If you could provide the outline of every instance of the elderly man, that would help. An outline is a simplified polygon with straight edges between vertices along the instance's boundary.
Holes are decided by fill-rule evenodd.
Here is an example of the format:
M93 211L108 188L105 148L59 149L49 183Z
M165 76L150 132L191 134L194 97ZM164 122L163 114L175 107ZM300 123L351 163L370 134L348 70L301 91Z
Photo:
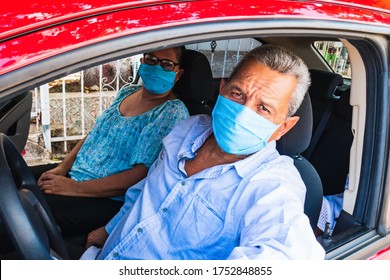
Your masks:
M163 141L164 148L144 180L130 188L126 195L126 202L118 214L104 227L89 234L87 246L92 246L83 254L82 259L277 259L324 259L324 250L316 240L308 219L303 212L305 186L291 159L280 155L275 148L275 143L297 123L299 117L293 116L300 104L310 83L308 69L299 57L282 48L274 46L261 46L248 53L237 66L228 80L221 85L220 93L211 117L204 115L194 116L178 124Z

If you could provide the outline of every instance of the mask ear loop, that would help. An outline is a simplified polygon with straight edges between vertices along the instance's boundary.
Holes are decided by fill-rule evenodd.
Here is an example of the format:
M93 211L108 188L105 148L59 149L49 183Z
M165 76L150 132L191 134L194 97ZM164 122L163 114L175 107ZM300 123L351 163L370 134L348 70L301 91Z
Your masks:
M278 124L277 123L277 128L279 128L281 126L291 118L291 116L287 117L282 123Z
M292 117L290 116L286 118L282 123L278 124L276 129L275 132L277 130L285 123ZM267 142L267 144L269 140L268 138Z

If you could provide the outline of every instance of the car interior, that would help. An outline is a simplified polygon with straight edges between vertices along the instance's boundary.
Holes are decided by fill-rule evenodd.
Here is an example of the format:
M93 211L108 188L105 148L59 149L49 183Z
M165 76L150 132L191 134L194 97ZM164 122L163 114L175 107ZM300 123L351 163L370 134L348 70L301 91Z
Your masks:
M254 39L260 44L272 44L284 46L303 58L310 70L312 82L304 101L297 113L300 117L298 124L276 144L279 152L292 158L307 187L305 210L314 232L319 217L323 196L344 193L343 209L332 235L320 235L316 238L328 252L369 230L370 226L364 223L364 219L356 213L361 198L357 194L361 167L357 162L361 162L364 136L365 113L366 107L364 65L361 55L357 47L346 39L300 36L266 36ZM217 97L221 79L226 78L229 74L217 75L213 74L210 59L210 50L203 52L192 44L187 47L182 66L185 70L185 74L175 86L174 91L187 107L191 115L200 114L210 114ZM31 89L6 101L0 99L0 132L10 138L17 150L21 154L27 140L31 107ZM314 41L340 41L348 51L352 69L359 73L354 78L344 77L333 70L314 46ZM9 232L9 227L4 226L9 222L3 219L0 224L1 254L7 254L13 246L28 246L18 242L24 237ZM49 240L57 239L56 234L47 235L43 247L50 248ZM57 256L67 259L61 244L57 245ZM18 188L26 184L23 178L17 178ZM0 193L3 198L1 203L11 199ZM346 193L346 181L352 187ZM4 145L9 146L8 140L3 140ZM14 155L8 157L11 163ZM34 258L34 255L29 255L25 258ZM28 200L29 195L27 193L24 200ZM10 234L12 240L6 239ZM43 228L51 227L44 224ZM210 44L210 41L200 43ZM36 209L42 206L32 206ZM18 177L17 173L11 176ZM30 217L35 215L29 212ZM22 252L23 248L17 249Z

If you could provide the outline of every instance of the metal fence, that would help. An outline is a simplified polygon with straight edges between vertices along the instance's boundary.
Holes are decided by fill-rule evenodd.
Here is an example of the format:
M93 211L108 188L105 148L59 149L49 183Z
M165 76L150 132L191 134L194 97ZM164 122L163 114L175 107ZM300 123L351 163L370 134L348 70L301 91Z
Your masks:
M33 106L31 115L38 128L40 125L45 147L49 152L52 152L52 144L58 142L63 142L63 153L67 153L68 149L68 141L76 141L85 137L95 123L96 119L111 103L115 97L117 92L123 87L133 83L140 63L140 56L137 55L102 65L69 75L60 79L36 88L33 93Z

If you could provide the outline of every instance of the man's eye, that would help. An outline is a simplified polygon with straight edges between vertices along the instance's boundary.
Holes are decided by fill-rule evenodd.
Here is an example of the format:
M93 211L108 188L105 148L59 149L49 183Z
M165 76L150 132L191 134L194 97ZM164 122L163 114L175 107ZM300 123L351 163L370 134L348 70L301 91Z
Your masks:
M266 112L269 113L269 110L267 109L268 108L263 105L260 105L259 107L260 111Z
M243 97L243 95L241 93L233 92L231 94L233 98L238 99L242 99Z

